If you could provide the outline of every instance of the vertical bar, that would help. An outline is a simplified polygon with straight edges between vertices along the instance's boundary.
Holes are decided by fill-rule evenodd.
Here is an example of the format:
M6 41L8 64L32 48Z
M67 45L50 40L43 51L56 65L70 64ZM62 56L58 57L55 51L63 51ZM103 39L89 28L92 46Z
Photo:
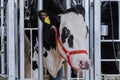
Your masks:
M118 38L120 41L120 13L119 15L120 11L120 2L118 2L118 12L119 20L118 18L119 24L118 23L119 27L118 25L119 29L119 34L118 32L119 36Z
M31 78L33 78L33 77L32 73L33 75L32 71L33 65L32 67L33 63L32 61L33 61L32 55L33 51L33 47L32 49L33 45L32 46L33 39L32 41L33 38L32 33L33 35L32 31L34 30L30 29L30 37L31 43L30 41L31 48L30 46L31 51L30 55L31 61Z
M14 0L8 0L8 4L6 5L8 5L7 10L8 13L7 18L8 22L7 20L7 44L8 42L7 46L7 50L8 60L7 58L8 62L8 80L15 80L15 45L14 41L15 43L14 32Z
M4 32L5 34L4 25L4 0L1 0L1 29L2 33L1 38L1 71L3 75L5 72L5 63L4 65L5 61L5 55L4 44L5 46L4 37L5 37Z
M19 49L18 44L18 23L17 19L18 21L17 15L18 17L17 13L18 14L17 10L18 10L17 4L17 0L15 0L15 11L14 9L15 13L15 18L14 16L15 20L14 18L15 24L15 49L16 53L15 58L15 68L16 72L15 70L16 78L18 78L18 61L19 63L18 58L19 60L18 55L18 47Z
M93 80L101 80L101 50L100 52L101 48L101 44L100 46L101 41L100 34L100 29L101 25L100 27L101 23L101 18L100 13L101 15L101 8L100 10L101 5L101 1L99 0L94 0L94 50L95 64L95 79Z
M90 22L89 31L90 29L89 33L90 31L89 36L89 41L90 39L89 46L89 54L90 52L89 56L90 55L91 64L90 73L90 77L89 75L90 79L90 80L94 80L94 65L93 67L94 63L94 59L93 61L94 57L93 50L93 42L94 44L93 38L94 40L93 33L94 35L93 31L94 33L93 25L94 27L93 20L93 0L90 0L90 9L89 7L90 11L89 9L90 13L89 16L90 14L90 19L88 20L90 20L89 24Z
M71 0L66 0L66 7L67 9L71 7Z
M82 0L82 6L85 6L86 3L85 0Z
M79 77L80 73L79 75L80 71L78 69L77 74L77 80L79 80Z
M71 80L71 69L68 63L67 64L67 70L66 68L67 72L67 76L66 74L67 78L66 76L67 79L65 80Z
M118 17L119 24L118 22L119 27L118 25L119 30L118 33L119 31L118 35L119 34L118 38L120 41L120 2L118 2L118 13L119 19ZM119 62L119 72L120 70L120 60ZM119 50L120 49L119 45L120 46L119 44L118 48L119 46Z
M67 75L66 80L71 80L71 69L68 63L67 62L67 66L66 69L67 67L66 71L67 69L66 73L67 71L66 77ZM66 7L67 9L71 7L71 0L66 0Z
M38 76L39 80L43 80L43 62L42 55L43 57L42 52L42 43L43 45L42 41L43 40L42 37L43 28L42 23L38 18L38 40L39 52L39 56L38 60L39 58L38 63L39 61L38 70ZM38 11L43 9L43 0L38 0Z
M20 9L20 21L19 25L20 33L20 80L24 80L24 75L25 73L24 71L25 67L24 69L25 65L25 64L24 60L25 62L24 57L24 0L19 0L20 6L19 5Z
M89 0L84 0L83 3L84 1L83 5L84 3L85 13L85 21L88 28L89 29L90 29L89 26ZM90 52L89 49L90 51L89 47L90 49L89 45L90 47L89 42L90 44L89 32L87 36L87 41L86 42L88 43L86 43L88 54L89 52L89 56L90 56ZM90 76L89 71L89 70L85 71L83 71L83 75L85 75L85 80L90 80L89 76L90 78L89 74ZM84 78L84 77L83 76L83 78Z

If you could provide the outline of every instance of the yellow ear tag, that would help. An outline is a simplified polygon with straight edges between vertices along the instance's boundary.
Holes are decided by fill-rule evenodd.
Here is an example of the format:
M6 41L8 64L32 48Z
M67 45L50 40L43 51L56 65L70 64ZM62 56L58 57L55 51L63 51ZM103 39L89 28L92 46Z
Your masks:
M50 20L48 15L44 20L45 23L50 24Z

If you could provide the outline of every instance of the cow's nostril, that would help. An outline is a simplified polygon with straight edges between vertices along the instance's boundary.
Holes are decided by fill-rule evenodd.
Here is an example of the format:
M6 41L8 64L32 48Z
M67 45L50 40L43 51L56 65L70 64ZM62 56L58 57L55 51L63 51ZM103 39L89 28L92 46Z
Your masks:
M79 65L81 69L89 69L90 65L88 61L80 61L80 64Z
M86 66L85 65L84 61L80 61L80 66L82 67Z

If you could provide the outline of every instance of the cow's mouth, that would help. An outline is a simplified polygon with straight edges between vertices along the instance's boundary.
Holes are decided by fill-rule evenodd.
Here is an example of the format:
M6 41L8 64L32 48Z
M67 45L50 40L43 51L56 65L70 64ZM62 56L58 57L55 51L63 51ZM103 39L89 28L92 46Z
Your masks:
M82 70L88 70L90 67L90 61L80 61L78 65L80 67L73 67L72 65L72 69L75 70L73 71L77 73L77 71Z

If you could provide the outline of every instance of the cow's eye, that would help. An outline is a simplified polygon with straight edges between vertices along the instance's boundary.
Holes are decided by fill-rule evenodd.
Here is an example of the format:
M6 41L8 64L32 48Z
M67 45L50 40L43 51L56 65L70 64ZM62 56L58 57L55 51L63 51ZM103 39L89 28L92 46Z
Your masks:
M65 44L66 39L70 36L71 32L70 34L70 30L65 27L62 29L62 34L61 35L63 44L64 42Z
M70 30L65 27L64 27L62 31L62 33L66 39L70 34Z

